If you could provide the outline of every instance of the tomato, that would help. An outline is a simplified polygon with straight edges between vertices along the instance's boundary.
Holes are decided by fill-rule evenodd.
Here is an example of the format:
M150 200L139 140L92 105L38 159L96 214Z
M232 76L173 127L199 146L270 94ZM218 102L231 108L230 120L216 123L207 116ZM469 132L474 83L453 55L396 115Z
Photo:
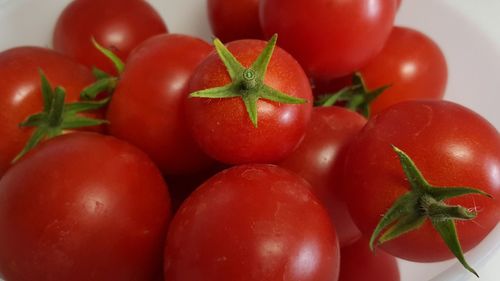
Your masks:
M339 190L341 186L340 180L343 176L343 161L345 152L350 142L366 123L366 119L359 114L340 107L334 106L330 107L314 107L311 120L304 139L296 150L281 162L277 164L294 172L308 181L311 185L313 192L327 209L337 231L341 247L353 243L362 235L350 218L346 205Z
M396 0L313 0L309 1L295 0L262 0L260 7L260 20L265 34L269 36L274 33L278 33L280 37L280 46L291 53L301 64L309 75L318 79L329 79L343 76L358 70L377 54L383 47L392 29L396 10Z
M235 74L236 78L232 81L228 72L218 55L214 52L207 57L198 67L191 78L189 87L191 92L220 87L227 87L233 85L229 93L234 97L221 99L199 98L192 97L186 100L185 109L188 123L194 138L200 146L202 150L215 159L228 164L255 163L266 163L278 161L294 150L302 138L309 120L312 108L312 96L311 89L308 79L300 65L286 52L277 47L272 54L264 76L260 77L252 71L251 66L264 49L270 47L264 41L254 40L239 40L227 44L227 48L241 64L245 68L259 79L263 79L263 83L251 88L252 95L264 94L265 87L280 91L287 95L287 99L293 98L306 102L301 104L290 104L262 98L245 103L243 98L252 98L239 79L243 79L243 73Z
M363 238L351 245L341 248L341 254L340 275L338 281L358 281L373 280L396 281L400 280L399 270L396 259L392 256L382 251L372 252L369 247L369 243L367 239ZM359 269L361 265L363 269Z
M444 55L437 44L424 34L418 31L409 28L399 27L395 27L392 32L383 50L367 65L360 70L368 87L374 89L386 85L392 85L370 105L373 114L374 114L392 105L405 100L426 99L441 99L444 95L447 82L447 64Z
M410 191L410 183L404 173L397 155L391 148L391 144L404 151L411 158L426 180L433 186L441 187L441 193L449 186L466 186L482 190L495 198L500 198L500 179L497 174L500 169L500 138L496 129L482 117L468 109L455 103L444 101L410 101L397 104L381 112L372 118L352 143L346 158L344 184L349 210L356 224L365 235L370 236L383 216L398 198ZM382 249L398 257L419 262L430 262L448 259L454 256L427 218L421 227L380 245ZM439 204L458 205L472 211L477 210L476 218L472 220L459 220L455 222L459 240L464 251L471 249L481 241L496 225L500 219L500 210L498 201L479 195L470 194L445 200ZM418 203L419 213L426 208L422 203Z
M27 280L111 280L150 280L161 271L162 250L168 222L170 205L167 187L159 171L145 154L136 148L113 137L90 133L75 133L54 138L43 143L25 156L7 172L0 182L0 230L0 271L8 281Z
M241 0L237 1L231 0L207 0L207 8L209 20L212 32L218 38L224 42L234 41L240 39L264 39L263 33L260 26L258 9L259 5L259 0Z
M33 132L33 128L19 128L19 124L30 115L43 111L43 100L41 92L41 82L39 70L43 71L53 86L61 86L65 88L67 94L66 101L71 102L78 101L80 91L86 86L92 83L94 79L90 70L49 49L34 47L19 47L0 52L0 85L2 85L0 100L0 149L0 177L5 173L14 157L20 152Z
M167 28L161 17L147 1L139 0L74 0L66 7L58 18L53 35L53 47L58 51L89 67L95 66L107 72L116 74L116 70L111 62L93 46L90 38L94 37L98 43L114 52L121 60L126 60L130 52L140 43L151 36L167 32Z
M338 275L339 251L335 231L324 208L320 205L310 191L309 184L301 178L277 166L261 164L253 164L233 167L219 173L204 183L186 200L172 220L167 239L165 253L165 280L174 281L207 281L218 280L261 281L302 280L326 281L337 280Z
M107 117L110 122L109 129L111 134L119 138L126 140L145 151L155 162L164 174L185 174L198 172L211 166L214 161L200 151L189 132L182 109L184 100L188 94L188 83L191 76L197 66L213 49L209 44L199 39L185 35L175 35L168 34L156 36L145 41L131 54L125 70L122 74L109 107Z

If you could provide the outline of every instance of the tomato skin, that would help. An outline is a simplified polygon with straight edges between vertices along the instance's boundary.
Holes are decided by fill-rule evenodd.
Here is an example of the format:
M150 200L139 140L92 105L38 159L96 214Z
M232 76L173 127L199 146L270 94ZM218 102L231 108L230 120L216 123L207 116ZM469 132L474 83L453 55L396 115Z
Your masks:
M136 148L113 137L90 133L75 133L58 137L45 142L29 153L8 171L0 182L0 254L0 269L6 280L14 281L23 280L86 280L150 280L161 271L162 248L169 218L170 205L167 187L160 173L147 156Z
M305 2L301 0L262 0L260 6L260 21L265 34L269 36L277 32L280 37L279 45L292 54L301 64L310 76L317 79L330 79L340 77L352 73L363 66L381 50L392 29L396 10L396 0L314 0Z
M296 150L281 162L277 164L296 173L308 181L311 185L313 192L326 208L336 228L341 247L353 243L361 237L361 233L352 221L340 190L344 159L349 143L366 123L366 119L359 114L340 107L334 106L330 107L317 107L313 109L311 120L304 139Z
M372 114L375 114L388 107L399 102L407 100L424 99L442 99L445 93L448 73L446 60L438 45L427 36L420 32L409 28L399 27L394 28L383 50L367 65L360 70L369 89L374 89L386 85L392 85L371 104Z
M340 273L338 281L358 281L373 280L396 281L400 281L400 274L396 259L392 256L384 252L379 250L372 252L369 247L368 239L363 238L351 245L341 248L341 256ZM362 270L360 270L360 265L362 265Z
M259 18L259 0L241 0L237 1L231 0L207 0L207 10L211 29L215 37L219 38L223 42L228 42L241 39L265 39L260 25Z
M326 212L310 191L309 184L301 178L283 169L273 165L255 164L238 166L225 170L211 178L197 189L183 204L173 219L169 230L165 252L165 280L173 281L224 280L255 281L259 280L276 281L280 280L325 281L336 280L338 275L339 250L334 228L330 221Z
M306 104L283 104L262 99L257 102L258 128L254 127L249 117L241 98L220 99L190 98L186 100L185 108L189 126L193 136L203 151L215 159L228 164L257 163L271 163L281 160L295 148L303 137L312 109L312 96L310 84L300 65L285 51L276 46L264 79L265 84L290 96L306 99ZM190 92L222 86L229 84L231 80L225 68L217 54L213 51L198 67L191 78L190 85ZM265 46L267 42L256 40L239 40L227 44L228 49L244 67L249 67L257 58Z
M397 104L374 116L355 139L351 145L346 159L344 185L348 201L348 207L354 221L365 235L370 236L381 217L392 205L397 198L409 191L409 186L396 154L391 148L392 144L404 151L411 157L429 183L436 186L467 186L483 190L498 199L500 195L500 179L496 176L500 166L500 138L496 129L482 117L468 109L455 103L444 101L410 101ZM409 260L420 262L429 262L449 259L454 256L428 221L421 228L379 246L392 255ZM500 219L500 209L497 200L477 195L469 195L446 200L444 202L478 211L477 217L471 221L457 221L456 226L460 242L464 251L471 249L481 241L496 225Z
M196 67L213 49L209 44L197 38L184 35L165 34L156 36L145 41L134 50L123 73L108 110L107 116L110 123L109 128L112 135L128 141L145 151L155 162L164 174L190 174L206 169L215 162L203 153L192 138L186 125L183 109L183 103L189 93L188 88L188 83L191 76Z
M168 32L167 28L161 17L147 1L137 0L74 0L66 7L58 18L53 35L53 43L54 49L89 67L95 66L109 73L116 74L116 70L111 62L92 45L91 37L95 38L98 43L111 50L123 60L127 59L129 53L140 43L151 36Z
M30 115L43 111L43 102L39 70L43 71L52 85L64 87L67 93L66 101L73 102L78 101L80 91L86 86L94 82L94 78L90 70L51 50L38 47L16 47L0 53L0 83L1 87L0 104L0 139L0 177L5 173L14 157L20 152L33 132L33 128L21 128L17 126Z

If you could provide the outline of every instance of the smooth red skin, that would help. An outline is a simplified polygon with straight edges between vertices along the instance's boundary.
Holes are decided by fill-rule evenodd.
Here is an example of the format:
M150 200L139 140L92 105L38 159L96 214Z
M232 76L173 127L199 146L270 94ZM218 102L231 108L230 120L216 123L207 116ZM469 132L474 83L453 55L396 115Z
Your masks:
M165 280L172 281L227 281L231 280L248 281L280 281L284 280L317 281L338 280L339 249L334 227L331 223L325 210L313 195L307 182L296 175L274 165L255 164L238 166L226 170L214 176L198 188L184 203L174 217L168 234L165 252Z
M500 198L500 179L497 174L500 169L500 138L496 129L482 117L468 109L455 103L444 101L408 101L393 106L373 117L352 143L346 158L344 184L349 210L353 219L363 233L369 238L382 216L396 200L410 189L396 154L391 147L391 143L406 152L413 160L429 183L438 186L468 186L483 190L496 198ZM428 221L421 228L381 245L381 248L398 257L419 262L430 262L450 259L454 256ZM458 205L478 211L477 217L472 221L456 221L458 236L464 251L471 249L481 241L496 225L500 219L500 211L498 200L476 195L468 195L444 201L449 204Z
M259 21L259 0L240 0L236 1L232 0L207 0L207 10L211 29L215 37L219 38L223 42L228 42L241 39L265 39Z
M442 99L445 93L448 74L446 60L438 45L427 36L420 32L409 28L399 27L395 27L392 32L383 50L367 65L360 70L368 87L372 89L386 85L392 85L388 89L373 102L371 106L372 114L375 114L392 105L405 100L428 99Z
M346 247L341 248L341 254L340 273L338 281L361 281L372 280L395 281L400 281L400 274L396 258L382 251L378 251L372 252L369 247L368 239L362 238L355 243Z
M198 65L214 48L200 39L185 35L164 34L156 36L145 41L131 54L109 107L107 117L110 122L109 129L111 134L135 145L147 153L154 161L164 174L191 174L204 170L213 165L214 161L204 154L199 148L191 136L186 124L183 107L183 103L189 94L188 83L193 72Z
M159 171L145 154L136 148L113 137L90 133L74 133L51 139L38 147L10 169L0 181L0 230L0 270L7 281L51 280L73 280L77 281L100 280L152 280L161 270L163 244L168 225L170 203L167 187Z
M90 70L51 50L38 47L18 47L0 52L0 125L0 174L0 178L10 166L10 162L22 149L33 132L33 128L21 128L17 125L24 121L28 116L43 111L43 100L41 92L39 68L43 71L52 86L63 86L66 91L66 102L74 102L78 100L80 91L86 86L94 82L94 78Z
M392 29L396 10L396 0L312 0L308 1L298 0L262 0L260 6L260 22L265 34L269 36L275 33L279 33L279 45L292 54L301 64L311 77L321 79L329 79L343 76L351 73L362 67L382 49Z
M340 190L343 173L343 163L346 151L350 142L366 123L366 119L359 114L340 107L334 106L330 107L317 107L313 109L311 120L304 139L296 150L281 162L277 164L294 172L308 181L311 185L313 192L326 208L336 228L341 247L353 243L361 237L361 233L351 219Z
M241 98L220 99L192 98L187 99L185 108L187 120L194 138L203 151L215 159L228 164L259 163L271 163L281 160L293 151L302 139L312 111L312 96L310 84L304 72L298 63L285 51L278 47L274 51L265 76L264 83L269 86L291 96L302 98L308 101L303 104L283 104L262 99L257 102L258 128L253 126ZM229 75L217 54L213 52L198 66L190 81L190 92L211 88L223 86L231 82ZM265 46L267 42L256 40L239 40L227 44L227 48L240 61L243 66L248 67L255 61Z
M167 28L160 15L147 1L139 0L74 0L66 7L58 18L53 35L53 43L54 49L89 67L97 67L109 73L117 74L113 64L93 46L90 38L94 37L98 43L114 52L121 60L126 60L130 52L143 41L152 36L168 32Z

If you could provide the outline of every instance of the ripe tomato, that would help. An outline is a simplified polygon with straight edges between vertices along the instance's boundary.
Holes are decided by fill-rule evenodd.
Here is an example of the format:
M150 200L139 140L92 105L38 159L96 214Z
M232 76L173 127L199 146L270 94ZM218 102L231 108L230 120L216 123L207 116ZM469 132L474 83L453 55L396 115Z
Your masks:
M256 164L233 167L219 173L200 186L184 203L174 217L167 238L165 253L165 280L174 281L223 281L227 280L250 281L279 281L283 280L296 281L326 281L337 280L338 275L339 255L338 244L334 229L325 210L316 200L310 190L309 184L301 178L285 170L273 165Z
M372 280L395 281L400 281L400 274L396 259L392 256L382 251L371 252L367 238L361 238L354 244L341 248L341 256L340 273L338 281L359 281ZM363 269L359 269L361 265Z
M66 100L70 102L78 101L80 91L86 86L92 83L94 79L90 70L51 50L37 47L19 47L0 52L0 82L2 92L0 96L0 144L0 177L5 173L14 157L20 152L33 132L33 128L21 128L17 126L30 115L43 111L43 102L39 70L43 70L49 81L55 86L65 87L67 95Z
M199 39L184 35L175 35L168 34L156 36L145 41L132 52L109 107L107 117L110 122L109 129L111 134L117 137L128 141L145 151L155 162L164 174L184 174L198 172L212 165L214 161L207 156L197 147L188 130L182 108L184 100L188 94L188 82L195 68L213 49L209 44Z
M267 36L277 32L280 37L280 46L291 53L301 64L309 75L318 79L331 79L352 73L367 63L381 50L392 29L396 10L396 0L312 0L308 1L298 0L262 0L260 7L260 18L263 30Z
M168 223L170 205L167 187L159 171L145 154L133 146L112 137L91 133L75 133L54 138L41 144L13 166L0 181L0 267L0 271L8 281L33 280L72 280L76 281L101 280L151 280L161 271L162 249Z
M404 173L398 157L391 148L391 144L406 152L413 160L424 177L432 185L444 188L446 186L467 186L482 190L496 198L500 198L500 178L497 173L500 169L500 138L496 129L479 115L460 105L445 101L407 101L390 107L372 118L353 142L346 158L344 183L350 212L355 222L364 234L371 235L381 218L397 199L410 190L410 183ZM425 262L437 261L451 258L453 255L427 218L421 228L379 245L386 251L398 257L414 261ZM500 219L500 210L498 201L480 195L467 195L444 200L446 204L462 206L470 210L477 210L477 217L473 220L456 220L456 227L463 250L467 251L479 243L496 225ZM419 214L424 206L419 203Z
M66 7L58 18L53 35L53 47L58 51L89 67L95 66L109 73L116 74L116 70L111 62L93 46L91 40L92 36L104 47L111 50L123 60L127 59L129 53L140 43L151 36L168 32L165 24L160 16L147 1L139 0L74 0Z
M259 21L259 14L258 10L259 4L259 0L241 0L237 1L231 0L208 0L207 5L209 19L212 32L218 38L224 42L234 41L240 39L264 39L263 33Z
M418 31L409 28L399 27L395 27L382 51L364 67L359 71L363 76L368 88L374 89L386 85L392 85L371 104L372 113L375 114L392 105L405 100L426 99L441 99L444 95L447 82L447 64L445 58L438 45L425 35Z
M346 205L339 190L341 186L340 180L343 176L343 162L345 153L350 142L366 123L366 119L357 113L340 107L334 106L330 107L314 107L311 120L304 139L296 150L278 165L294 172L308 181L311 185L313 192L327 209L337 231L341 247L352 243L359 239L361 234L350 218Z
M302 68L290 55L276 46L264 76L256 79L263 79L262 87L266 86L282 92L293 98L300 98L306 102L302 104L289 104L261 98L254 102L254 106L248 106L241 97L219 99L199 98L189 98L186 102L186 114L189 126L195 139L205 153L222 162L230 164L253 163L266 163L279 161L296 148L303 136L310 117L312 106L312 95L309 81ZM232 81L226 68L217 54L213 52L198 66L190 81L190 92L213 88L218 88L229 85ZM264 41L254 40L239 40L227 44L227 48L241 64L244 68L250 68L264 49L268 47ZM240 84L231 87L243 97L249 92ZM254 123L250 116L248 107L252 107L254 111L254 116L258 116L258 123ZM251 89L261 94L262 88L257 87ZM244 77L242 73L237 73L235 80Z

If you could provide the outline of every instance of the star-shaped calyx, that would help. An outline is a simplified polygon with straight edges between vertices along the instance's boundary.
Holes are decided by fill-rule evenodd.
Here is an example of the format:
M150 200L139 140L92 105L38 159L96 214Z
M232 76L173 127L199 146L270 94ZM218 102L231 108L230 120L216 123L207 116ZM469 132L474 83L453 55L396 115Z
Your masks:
M11 162L15 162L36 146L41 141L55 137L61 134L66 130L70 130L87 127L97 126L108 122L105 120L97 119L83 116L79 114L88 111L98 110L106 106L109 102L109 98L97 101L89 101L69 103L65 103L66 94L64 89L59 86L53 88L42 71L40 69L41 85L41 90L43 98L43 111L29 116L26 120L19 124L20 127L37 127L23 149Z
M298 104L307 103L306 99L294 97L281 92L269 86L264 83L264 78L275 47L278 35L274 35L267 44L264 49L250 67L244 67L223 44L219 39L215 39L213 43L219 56L226 68L232 82L221 87L212 88L194 92L190 94L189 98L235 98L240 97L243 101L247 112L254 127L258 126L257 102L260 98L281 103L290 104Z
M421 227L428 218L435 229L440 235L448 247L464 267L477 276L476 271L466 262L457 234L455 223L456 220L470 220L475 218L477 213L461 206L445 204L444 200L465 195L474 194L490 197L490 195L480 190L468 187L437 187L432 185L427 182L415 164L409 156L401 150L393 146L394 150L398 156L403 170L411 187L411 190L396 200L390 208L383 216L376 227L370 239L370 246L373 251L374 243L381 244L396 238L406 233L417 229Z
M369 90L360 72L353 74L352 85L344 87L336 93L321 95L315 102L315 106L331 106L339 102L345 103L345 107L361 114L367 118L370 117L370 106L386 89L390 87L389 85L382 86L373 90Z

